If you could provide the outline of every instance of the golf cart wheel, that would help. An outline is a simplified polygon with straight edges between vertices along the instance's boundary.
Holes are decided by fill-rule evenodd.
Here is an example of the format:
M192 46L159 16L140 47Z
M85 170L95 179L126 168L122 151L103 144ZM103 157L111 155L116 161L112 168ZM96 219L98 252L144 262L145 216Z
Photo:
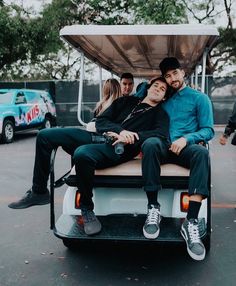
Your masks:
M211 237L209 233L203 241L206 251L206 252L210 251L211 245Z
M79 247L78 243L76 243L73 241L69 239L63 239L63 242L64 246L71 250L78 250L79 248Z
M2 136L2 142L5 143L12 143L14 138L14 123L10 120L6 119L6 121L5 119L3 123Z

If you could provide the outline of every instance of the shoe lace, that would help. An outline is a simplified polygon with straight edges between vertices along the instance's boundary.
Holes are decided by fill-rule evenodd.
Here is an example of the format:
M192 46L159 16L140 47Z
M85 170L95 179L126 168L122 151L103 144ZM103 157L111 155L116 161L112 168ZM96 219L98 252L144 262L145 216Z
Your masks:
M152 208L148 210L148 213L146 223L149 224L156 224L160 222L160 213L159 209L158 209L154 207L152 207Z
M94 211L88 210L82 212L83 217L86 222L93 221L95 218L95 216L93 212Z
M200 241L199 232L198 223L193 223L189 222L188 225L188 230L191 242L194 243L199 243Z
M32 193L31 189L29 190L25 193L25 194L22 199L22 201L24 201L32 197Z

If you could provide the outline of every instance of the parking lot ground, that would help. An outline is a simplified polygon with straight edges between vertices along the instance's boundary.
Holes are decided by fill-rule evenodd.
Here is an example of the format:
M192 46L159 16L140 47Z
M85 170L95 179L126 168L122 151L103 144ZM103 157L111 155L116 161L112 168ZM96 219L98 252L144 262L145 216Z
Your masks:
M162 285L192 285L216 286L221 285L234 286L236 279L236 211L235 207L236 199L235 179L236 171L236 147L229 145L223 147L218 144L219 131L210 145L212 168L212 238L211 249L204 261L200 262L193 261L188 255L184 245L164 245L153 248L142 245L108 245L104 244L96 245L83 245L81 249L76 251L70 251L63 244L61 240L54 236L49 227L49 206L34 207L23 210L13 210L8 208L7 204L19 197L30 187L31 183L35 143L35 133L18 135L14 144L0 145L0 155L1 159L0 170L0 211L1 215L0 226L0 286L22 285L39 286L46 285L55 286L66 285L92 286L145 285L151 286ZM59 177L69 168L70 158L63 152L59 150L56 163L56 173ZM60 215L63 197L66 187L64 186L56 191L56 215Z

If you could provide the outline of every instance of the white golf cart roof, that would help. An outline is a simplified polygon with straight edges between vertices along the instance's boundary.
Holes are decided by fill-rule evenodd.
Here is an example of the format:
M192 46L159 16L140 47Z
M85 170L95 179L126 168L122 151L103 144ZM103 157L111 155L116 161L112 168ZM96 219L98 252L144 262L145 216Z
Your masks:
M187 24L177 24L175 25L82 25L65 26L60 32L60 36L73 47L79 51L84 53L85 56L105 69L119 76L124 72L130 72L136 77L152 77L159 73L158 68L160 61L167 56L173 56L178 58L186 72L191 75L195 67L200 61L204 51L212 48L219 34L216 27L207 25L197 24L193 25Z

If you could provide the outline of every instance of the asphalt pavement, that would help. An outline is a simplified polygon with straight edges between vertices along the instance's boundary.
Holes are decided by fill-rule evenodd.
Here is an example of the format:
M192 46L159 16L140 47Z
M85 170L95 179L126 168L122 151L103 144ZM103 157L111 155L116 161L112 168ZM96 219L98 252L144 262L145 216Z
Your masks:
M236 189L235 185L236 169L236 147L231 145L222 146L218 144L219 131L216 135L210 145L212 172L212 239L211 248L204 261L200 262L193 261L188 255L184 247L176 245L165 245L156 247L121 245L86 245L78 251L70 251L63 244L61 240L55 237L49 226L49 206L32 207L24 210L13 210L6 207L10 203L23 195L31 185L36 132L19 134L13 144L0 144L0 248L0 286L26 285L33 286L40 286L44 285L55 286L65 285L92 286L161 285L175 285L184 286L193 285L216 286L220 285L231 286L235 285L236 277ZM56 163L56 176L62 175L70 167L70 158L63 151L59 150ZM56 191L56 216L60 215L63 197L66 185Z

